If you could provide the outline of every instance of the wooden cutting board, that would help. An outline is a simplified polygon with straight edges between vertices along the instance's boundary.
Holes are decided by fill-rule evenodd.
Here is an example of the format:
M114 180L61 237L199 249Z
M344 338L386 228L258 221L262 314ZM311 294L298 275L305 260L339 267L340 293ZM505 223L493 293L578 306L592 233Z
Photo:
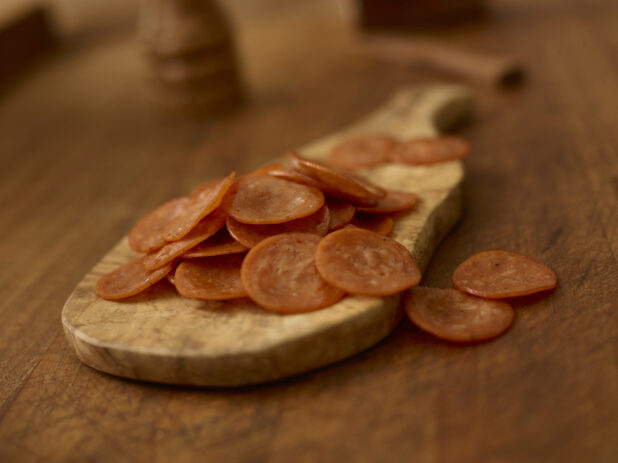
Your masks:
M348 357L372 346L390 333L402 319L399 296L379 298L351 296L326 309L304 314L280 315L256 307L248 300L228 302L201 301L180 297L166 280L159 283L148 291L125 302L112 302L98 298L94 289L98 278L135 257L125 237L84 277L67 300L62 313L62 321L67 339L81 361L98 370L129 378L168 383L205 386L234 386L266 382L301 373ZM461 211L460 187L464 172L460 160L431 166L412 167L389 164L363 172L373 181L386 188L416 192L420 198L418 205L397 220L391 236L410 250L423 271L437 245L459 218ZM473 100L467 90L458 85L402 89L374 113L351 127L321 139L300 149L305 156L320 159L326 156L331 147L352 134L380 132L404 138L434 135L469 115Z

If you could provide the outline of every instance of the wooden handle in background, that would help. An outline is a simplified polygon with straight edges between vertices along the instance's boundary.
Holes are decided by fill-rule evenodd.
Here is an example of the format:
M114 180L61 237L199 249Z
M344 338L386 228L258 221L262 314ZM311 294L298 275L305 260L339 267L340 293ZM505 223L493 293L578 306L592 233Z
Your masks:
M464 50L439 42L422 38L407 38L392 36L394 37L374 37L362 40L358 50L362 55L400 64L424 65L462 77L466 79L497 86L506 86L520 83L524 75L522 66L514 58L506 56L497 56L475 51Z

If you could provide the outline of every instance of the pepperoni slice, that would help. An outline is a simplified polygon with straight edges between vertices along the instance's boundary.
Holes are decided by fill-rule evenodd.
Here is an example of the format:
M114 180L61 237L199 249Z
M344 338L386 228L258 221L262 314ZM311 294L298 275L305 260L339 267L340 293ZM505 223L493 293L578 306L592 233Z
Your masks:
M347 194L334 186L330 186L303 173L297 170L279 170L275 169L268 172L269 175L279 178L317 188L322 191L325 195L355 204L367 206L371 206L377 204L377 199L370 197L360 197Z
M333 201L328 201L327 204L330 214L330 225L329 230L332 231L338 229L342 227L351 221L354 216L356 210L354 206L350 204L345 202Z
M398 145L391 153L391 160L395 162L412 165L423 165L456 160L461 159L468 155L470 150L469 144L464 140L458 137L449 136L443 137L413 139Z
M163 229L173 220L184 212L190 200L185 197L181 197L166 202L138 221L129 233L129 243L132 249L137 252L144 253L150 252L161 247L167 242L162 235Z
M266 239L250 250L243 263L241 270L241 277L245 288L252 300L264 308L277 312L288 313L306 312L323 308L332 305L344 296L345 292L330 285L321 278L316 269L314 255L321 238L317 235L302 233L290 233L277 235Z
M280 224L264 225L252 225L239 222L228 216L226 220L227 229L232 236L240 243L248 248L252 248L260 242L268 237L283 233L289 233L296 232L309 233L324 236L329 232L330 216L329 208L324 206L309 216Z
M250 224L274 224L286 222L310 215L322 207L324 203L324 196L320 190L300 184L280 179L267 175L258 175L254 176L246 176L239 178L224 199L222 205L227 214L239 222Z
M283 164L279 163L274 163L263 167L254 171L247 175L261 175L270 173L272 171L277 171L282 170L285 168Z
M203 219L185 236L181 239L167 244L158 250L147 255L144 260L144 266L150 270L158 268L179 257L187 251L208 238L213 235L222 228L225 223L225 215L219 208Z
M510 305L502 301L492 301L472 296L450 288L443 289L439 288L416 287L407 292L404 301L405 310L410 320L420 328L444 340L455 342L475 342L487 340L498 336L508 329L514 318L514 311Z
M240 277L240 270L244 255L235 254L187 260L180 263L175 271L175 285L179 293L186 297L210 300L223 300L239 298L247 296Z
M228 233L227 229L223 228L205 241L193 247L182 255L183 258L191 258L208 257L231 254L241 253L247 251L247 247L238 242Z
M198 223L202 219L216 209L220 204L225 194L231 186L234 180L235 172L231 172L233 173L222 179L205 184L202 188L191 201L184 213L179 216L171 222L164 228L163 233L164 238L169 241L176 241L188 234Z
M99 296L108 300L117 300L127 298L135 295L143 291L165 277L174 268L174 262L170 262L155 270L148 270L144 265L144 257L133 260L100 278L97 283L96 287L96 291Z
M557 276L549 267L521 254L504 250L486 250L473 255L459 265L455 270L452 277L453 286L459 290L485 298L496 299L524 296L556 288Z
M376 134L374 135L366 135L348 139L336 146L329 154L329 159L333 166L345 169L355 169L372 167L388 161L391 151L397 146L398 142L395 138L389 136Z
M354 227L370 231L387 237L392 231L394 225L394 221L389 215L375 214L356 214L350 223L343 228L352 228Z
M402 191L387 191L387 195L384 199L379 199L375 205L370 207L362 206L357 207L357 210L362 212L383 213L392 213L402 211L413 207L418 202L418 197L416 194Z
M383 189L362 178L349 173L336 170L321 162L304 158L295 153L291 152L287 154L291 158L293 165L303 173L317 180L328 187L338 191L347 196L362 198L371 198L378 199L386 196L386 191Z
M385 296L397 293L418 284L421 279L421 273L414 259L408 250L401 244L391 239L366 230L354 228L345 228L334 232L322 239L315 254L316 266L320 275L330 284L350 293L372 296Z

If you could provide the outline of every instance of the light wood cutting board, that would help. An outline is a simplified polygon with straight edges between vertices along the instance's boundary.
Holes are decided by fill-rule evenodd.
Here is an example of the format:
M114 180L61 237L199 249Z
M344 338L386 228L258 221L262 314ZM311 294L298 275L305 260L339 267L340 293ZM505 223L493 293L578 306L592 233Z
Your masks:
M182 298L165 280L150 290L125 302L104 301L95 294L95 285L98 278L135 257L124 237L81 281L67 300L62 313L62 322L67 339L81 361L98 370L129 378L168 383L205 386L234 386L266 382L301 373L348 357L372 346L390 333L402 319L399 296L384 298L348 297L329 308L305 314L279 315L252 305L251 301L215 302ZM431 166L410 167L391 164L364 171L369 178L382 187L416 192L420 198L419 204L397 220L391 236L410 250L423 271L437 245L459 218L461 211L460 187L464 172L460 160ZM355 133L388 133L402 138L434 135L467 116L472 108L472 97L465 88L458 86L435 86L403 89L375 112L355 125L301 148L301 153L312 158L324 158L334 144Z

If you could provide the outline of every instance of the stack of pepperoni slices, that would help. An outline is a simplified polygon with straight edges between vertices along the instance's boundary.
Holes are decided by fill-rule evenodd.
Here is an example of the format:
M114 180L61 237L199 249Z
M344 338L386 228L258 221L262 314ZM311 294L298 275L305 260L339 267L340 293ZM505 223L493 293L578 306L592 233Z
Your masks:
M182 296L208 300L225 300L248 297L265 309L281 313L301 313L328 307L349 294L382 297L402 292L418 284L422 275L413 257L405 247L388 237L394 224L392 214L413 209L418 199L414 193L385 190L350 171L389 162L419 165L462 159L468 152L467 142L454 137L442 137L401 142L384 135L369 135L345 140L330 153L329 164L307 159L295 153L289 153L293 168L275 164L238 178L234 174L199 185L189 195L166 202L140 220L129 233L129 244L134 251L145 254L100 278L95 289L101 298L119 301L138 294L166 277ZM460 265L453 278L455 289L415 288L406 294L405 308L412 321L423 329L449 341L477 341L496 336L508 328L513 318L512 309L503 302L492 302L476 297L503 298L551 288L551 275L544 273L548 281L539 282L539 264L529 259L526 280L520 274L510 277L522 265L520 258L505 259L501 250L490 264L482 254ZM504 277L502 283L491 279L499 273ZM497 260L501 273L492 266Z

